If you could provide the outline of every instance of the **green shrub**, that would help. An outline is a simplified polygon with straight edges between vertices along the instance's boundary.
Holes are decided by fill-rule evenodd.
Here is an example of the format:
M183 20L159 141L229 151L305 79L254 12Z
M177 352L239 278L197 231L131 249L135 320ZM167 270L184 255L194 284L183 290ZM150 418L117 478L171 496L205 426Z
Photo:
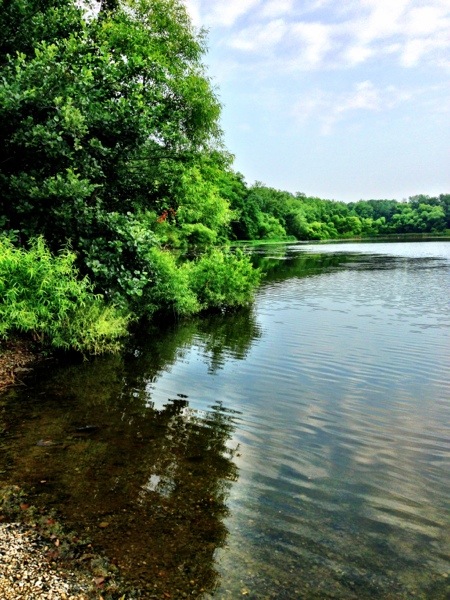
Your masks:
M217 242L217 233L208 227L200 223L194 224L185 224L181 226L181 232L187 243L189 248L204 248L212 245Z
M151 279L142 296L142 314L148 318L159 312L183 317L192 315L205 310L230 308L247 305L251 302L254 290L260 279L259 271L255 270L243 253L233 254L227 250L214 249L194 260L180 262L173 253L153 246L147 252L148 269Z
M190 285L190 270L189 263L178 265L175 256L169 251L153 247L148 251L149 270L152 276L152 283L147 289L143 299L146 317L150 317L156 312L170 312L182 317L197 313L202 309Z
M56 348L70 349L93 354L117 350L120 346L120 338L126 335L128 319L114 307L106 304L102 296L93 293L93 287L87 278L79 279L77 270L74 265L75 255L66 249L57 256L51 254L42 238L33 240L29 250L15 248L7 238L3 236L0 240L0 337L5 338L12 334L19 332L29 333L37 340Z
M142 298L148 286L152 284L152 276L148 259L148 250L159 243L151 229L155 214L149 212L127 213L109 212L99 209L95 211L86 206L77 214L84 228L83 235L76 240L79 260L81 267L85 267L96 288L126 310L130 308L137 314L141 313Z
M253 268L249 260L240 250L234 254L227 250L222 251L214 249L189 265L190 272L191 286L197 297L202 309L218 309L222 310L247 305L252 301L254 292L260 281L260 271Z

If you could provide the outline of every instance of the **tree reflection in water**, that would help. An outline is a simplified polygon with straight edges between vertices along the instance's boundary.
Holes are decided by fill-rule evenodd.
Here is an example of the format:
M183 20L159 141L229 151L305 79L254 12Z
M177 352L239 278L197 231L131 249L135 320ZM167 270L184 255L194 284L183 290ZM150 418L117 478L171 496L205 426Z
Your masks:
M191 597L213 591L218 582L214 559L215 550L224 545L227 534L224 519L227 514L226 502L230 487L239 475L233 460L236 449L231 446L236 414L226 409L221 400L212 398L208 410L195 410L183 393L171 399L159 410L153 405L147 383L156 380L163 369L174 363L191 344L195 336L201 336L204 355L209 358L211 371L219 368L226 354L243 357L258 333L255 322L241 316L230 320L239 328L240 342L236 342L236 329L233 338L236 347L227 347L226 341L231 324L218 317L219 327L207 320L178 327L167 333L159 332L151 346L136 348L126 355L98 359L88 363L61 368L51 376L42 374L25 390L11 390L3 400L5 407L5 451L0 459L0 469L8 483L23 485L31 491L33 504L55 509L68 526L88 535L121 570L130 581L152 594L176 594L188 590ZM38 444L40 440L51 443Z

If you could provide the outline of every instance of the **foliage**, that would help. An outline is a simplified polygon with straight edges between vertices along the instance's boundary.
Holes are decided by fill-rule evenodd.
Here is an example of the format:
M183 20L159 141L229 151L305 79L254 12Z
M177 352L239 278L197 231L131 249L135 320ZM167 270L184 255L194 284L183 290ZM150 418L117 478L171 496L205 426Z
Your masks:
M178 205L176 213L176 220L181 229L182 234L187 240L189 245L203 246L220 241L225 241L228 237L228 227L232 217L232 213L229 204L226 199L221 196L215 181L221 169L214 165L206 163L185 170L180 180L177 191Z
M190 281L189 262L179 265L174 255L170 251L153 248L150 252L149 255L153 280L153 284L149 286L145 299L145 303L146 315L151 316L157 312L171 313L177 316L188 316L193 314L199 312L201 308L196 295L191 288Z
M231 158L222 148L218 122L220 106L201 61L206 48L203 32L194 31L182 0L118 0L101 2L100 12L83 13L82 2L56 0L13 0L0 15L0 25L5 33L0 71L0 227L23 242L42 234L54 252L70 240L81 273L89 275L97 290L122 307L146 318L161 310L186 316L208 306L204 300L199 301L188 280L202 261L184 265L169 250L185 250L191 258L214 244L227 242L230 224L235 215L221 183L230 176ZM233 269L243 273L243 263L223 257L233 276ZM238 293L244 304L250 299Z
M396 231L402 233L409 233L435 231L443 230L445 226L445 213L441 206L432 206L422 203L415 207L411 204L402 207L398 212L393 215L391 223Z
M233 223L233 231L238 239L270 239L278 236L283 239L281 233L284 229L284 236L291 236L300 240L319 240L380 235L395 233L437 233L445 231L450 221L450 196L442 194L438 197L431 197L422 195L411 197L408 202L398 202L394 200L371 200L354 203L346 203L306 196L300 193L295 195L268 187L258 182L248 190L246 197L242 191L236 202L240 221Z
M49 40L38 36L28 53L11 54L2 69L2 84L0 88L0 130L2 136L0 186L4 212L11 222L27 234L44 233L61 241L63 222L58 228L60 215L70 208L75 198L106 210L125 212L139 206L145 208L156 207L173 194L173 188L185 173L178 164L191 162L195 154L212 144L219 134L217 123L219 107L200 61L204 49L202 38L194 34L182 5L176 0L130 1L124 3L106 18L83 21L81 10L76 10L72 1L55 13L46 3L37 4L36 10L42 20L67 20L67 34ZM47 225L50 215L54 220L51 236Z
M13 56L17 53L23 53L28 54L33 53L36 41L50 41L66 36L68 28L73 29L81 25L80 18L80 12L75 3L69 3L65 0L0 0L0 21L2 34L0 40L0 66L7 61L8 55Z
M118 304L131 307L135 312L139 312L138 306L141 302L146 290L152 283L151 266L149 262L149 252L153 246L158 245L158 241L151 229L154 219L154 214L150 212L120 214L116 212L92 211L80 209L80 214L86 215L85 228L78 238L79 252L83 259L84 264L92 275L97 287L103 291Z
M226 309L241 306L248 304L260 280L260 272L252 267L249 259L240 252L234 254L230 252L222 252L214 248L189 266L192 288L195 293L202 308Z
M126 333L128 321L115 307L106 305L102 297L93 293L92 285L87 278L80 279L74 265L75 255L67 250L54 257L41 238L34 240L29 250L16 249L7 238L0 238L0 337L6 337L13 332L22 332L30 334L36 339L56 348L71 349L93 354L117 350L120 345L120 340Z
M185 223L202 222L206 227L227 225L227 206L215 210L215 221L210 210L215 201L213 186L203 182L195 165L199 157L218 142L220 131L218 126L219 106L201 63L204 46L203 36L194 32L184 7L178 0L133 0L117 3L115 10L97 18L85 19L75 2L17 2L0 19L0 25L18 23L26 11L35 25L27 43L18 34L1 69L0 102L0 213L8 228L18 230L25 239L42 233L55 250L70 237L75 251L83 250L82 240L111 233L113 219L108 215L153 210L158 214L163 208L183 206ZM205 209L186 206L186 197L192 202L205 197Z

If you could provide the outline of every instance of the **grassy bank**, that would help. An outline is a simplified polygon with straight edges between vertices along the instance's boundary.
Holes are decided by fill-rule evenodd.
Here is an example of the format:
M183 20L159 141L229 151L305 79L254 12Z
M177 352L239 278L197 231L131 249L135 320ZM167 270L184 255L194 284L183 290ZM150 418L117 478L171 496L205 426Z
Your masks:
M35 238L27 248L14 245L7 237L0 237L0 342L19 338L36 344L40 349L74 351L89 355L118 351L133 322L161 315L165 318L186 317L208 310L222 311L243 306L249 303L259 282L259 271L253 268L248 258L242 253L213 247L191 259L178 259L174 253L155 247L149 249L146 256L148 267L143 285L138 294L112 290L99 294L89 278L81 275L76 266L77 255L66 249L55 255L51 253L43 238Z
M42 238L38 238L32 242L29 249L17 248L7 238L0 238L0 339L7 340L18 336L37 343L43 348L74 350L91 354L117 350L120 346L120 339L126 335L129 318L115 307L107 304L102 296L94 293L93 286L87 278L81 278L75 266L75 255L66 250L55 256L51 254Z

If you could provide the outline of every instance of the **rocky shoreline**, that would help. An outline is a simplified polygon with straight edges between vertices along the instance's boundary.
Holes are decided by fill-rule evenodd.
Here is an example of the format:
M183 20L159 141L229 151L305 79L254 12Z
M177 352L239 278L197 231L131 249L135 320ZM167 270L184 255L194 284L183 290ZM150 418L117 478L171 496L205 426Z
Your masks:
M33 348L32 344L25 340L15 340L2 342L0 345L0 393L10 386L21 382L21 378L28 373L32 369L32 365L37 363L41 359L42 355Z
M78 538L74 532L69 531L50 514L27 504L24 492L17 486L0 485L0 600L129 600L140 597L138 592L127 587L117 568L110 564L106 558L96 552L88 540Z
M44 539L31 529L22 524L14 523L1 523L0 528L0 597L4 600L87 600L93 596L88 593L92 583L79 573L59 569L48 561L46 554L47 547Z
M45 540L30 527L25 524L13 522L1 522L5 517L0 511L0 599L5 600L89 600L89 582L83 574L67 571L63 571L50 563L46 555L47 547ZM12 342L3 342L0 348L0 393L15 384L21 384L21 377L31 371L32 365L38 362L39 354L31 349L31 345L23 341L16 340Z
M40 531L33 520L27 519L23 504L20 504L21 493L18 488L12 492L8 486L2 486L0 481L0 600L106 600L114 597L124 600L130 596L121 593L113 581L114 594L109 593L107 583L109 579L108 573L97 573L87 565L81 568L77 561L66 560L63 564L54 557L54 551L59 545L59 539L54 540L48 531ZM15 385L24 385L23 379L43 357L31 343L21 340L0 343L0 394ZM17 499L10 499L17 495Z

